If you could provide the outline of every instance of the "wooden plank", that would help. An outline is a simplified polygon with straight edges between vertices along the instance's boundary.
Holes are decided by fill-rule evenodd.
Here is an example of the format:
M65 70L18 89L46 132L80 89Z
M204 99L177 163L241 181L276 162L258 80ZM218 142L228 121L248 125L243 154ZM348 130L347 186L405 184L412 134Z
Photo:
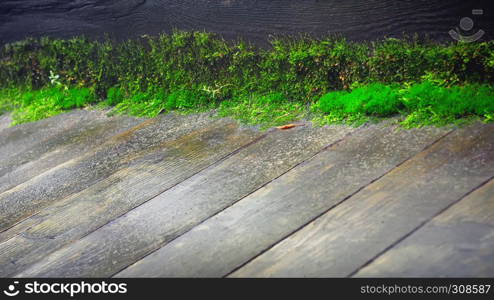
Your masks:
M243 0L177 0L75 1L48 1L32 0L14 1L2 0L0 4L0 15L2 22L0 29L0 43L13 42L28 36L44 36L48 34L52 36L63 37L82 35L98 38L104 37L103 32L117 38L127 39L145 34L157 34L165 31L169 32L174 28L213 31L224 35L228 38L237 38L241 36L251 41L266 41L270 34L280 35L304 33L319 35L330 33L344 34L348 39L373 40L385 37L399 37L403 32L425 34L433 38L446 39L450 42L448 31L459 22L459 16L470 15L473 8L487 8L483 5L476 7L479 1L444 0L428 1L381 1L377 0L357 1L277 0L265 1ZM490 40L494 28L488 17L482 19L481 27L486 33L486 40Z
M5 191L42 173L64 162L81 156L100 145L113 136L128 130L144 120L121 116L113 117L107 117L102 111L92 111L85 120L77 125L60 132L34 145L29 149L11 157L0 165L0 193Z
M10 235L20 228L21 232L0 244L0 263L1 267L0 276L9 276L21 270L31 263L44 257L67 243L83 236L145 202L232 153L263 136L260 132L238 127L238 123L227 119L220 119L179 138L166 141L143 155L129 158L131 164L98 183L68 198L45 209L35 216L14 227L3 235Z
M276 130L269 132L263 140L246 148L218 164L196 175L111 223L101 228L75 243L55 253L27 272L41 272L43 276L57 274L57 276L109 276L186 231L203 220L220 211L312 156L329 144L333 143L355 129L340 126L325 128L313 128L307 125L284 131ZM72 257L72 253L78 252L77 257Z
M404 277L494 277L494 179L486 184L466 197L432 220L423 227L382 255L354 275L357 277Z
M10 114L4 113L6 114L0 115L0 134L5 129L10 127L11 121Z
M494 174L494 124L487 125L477 124L467 128L459 129L397 168L330 211L249 263L232 275L234 277L269 277L282 277L301 276L318 277L347 276L356 270L398 240L462 197Z
M88 111L80 110L76 110L68 113L60 114L56 116L36 122L22 124L7 128L6 128L0 132L0 165L1 165L9 161L10 157L14 156L21 152L25 151L53 136L73 127L77 126L92 116Z
M117 275L118 277L132 276L223 276L267 247L364 186L376 178L382 175L442 136L446 130L431 128L410 131L398 130L395 126L371 125L362 129L297 167L218 214L202 223L157 251L151 254ZM64 257L67 258L76 251L66 251ZM28 272L22 275L40 274L36 272ZM80 242L87 245L89 239ZM36 270L43 270L40 265Z
M170 114L146 121L112 138L102 145L79 158L70 160L0 194L0 233L17 222L37 212L48 205L80 191L105 178L117 171L131 165L135 156L143 151L151 151L160 147L163 142L173 140L198 128L211 124L212 120L206 114L183 116Z

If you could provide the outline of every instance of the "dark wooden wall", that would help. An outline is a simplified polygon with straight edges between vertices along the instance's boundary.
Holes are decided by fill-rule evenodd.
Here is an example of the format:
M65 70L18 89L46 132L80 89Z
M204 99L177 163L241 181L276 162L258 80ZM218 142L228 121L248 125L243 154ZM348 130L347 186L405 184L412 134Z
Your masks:
M93 37L101 37L105 32L119 39L163 32L168 32L174 28L207 30L222 34L227 38L241 36L258 43L264 43L270 34L292 34L302 32L320 35L331 33L340 33L354 40L369 40L400 36L403 32L425 34L439 40L449 40L448 31L458 25L461 18L470 16L476 23L472 33L480 28L487 32L486 38L491 40L494 29L493 14L490 9L492 0L467 1L463 0L406 0L396 1L382 0L242 0L0 0L0 42L4 43L21 39L30 36L48 35L62 37L84 34ZM472 8L484 8L484 16L472 16Z

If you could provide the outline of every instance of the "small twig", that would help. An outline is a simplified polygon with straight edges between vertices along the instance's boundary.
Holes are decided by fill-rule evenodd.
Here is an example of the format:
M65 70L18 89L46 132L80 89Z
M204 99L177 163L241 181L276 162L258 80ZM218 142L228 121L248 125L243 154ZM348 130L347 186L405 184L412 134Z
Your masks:
M288 124L286 125L275 127L280 130L285 130L293 128L299 126L303 126L306 124Z

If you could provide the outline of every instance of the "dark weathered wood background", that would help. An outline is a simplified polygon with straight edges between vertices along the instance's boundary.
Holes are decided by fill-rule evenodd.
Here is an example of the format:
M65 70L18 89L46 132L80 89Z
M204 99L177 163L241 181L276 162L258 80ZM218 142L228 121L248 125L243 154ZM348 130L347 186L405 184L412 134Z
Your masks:
M372 40L387 36L392 37L400 36L404 32L426 34L437 40L449 40L448 30L458 26L461 17L472 17L476 23L471 33L482 28L487 33L486 38L491 40L494 29L494 18L490 8L492 0L467 1L463 0L403 0L399 1L381 0L196 0L0 0L0 42L5 43L31 36L48 35L62 37L84 34L93 37L101 37L105 32L119 39L169 31L174 28L207 30L222 34L227 38L241 36L258 43L264 43L270 34L290 34L303 32L321 35L328 33L340 33L354 40ZM472 8L483 8L485 12L483 16L472 16Z

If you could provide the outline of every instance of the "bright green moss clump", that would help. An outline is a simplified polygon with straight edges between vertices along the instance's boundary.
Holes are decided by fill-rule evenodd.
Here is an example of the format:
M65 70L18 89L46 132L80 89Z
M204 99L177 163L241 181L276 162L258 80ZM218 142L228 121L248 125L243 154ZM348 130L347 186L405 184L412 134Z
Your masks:
M486 121L492 121L494 114L494 88L492 85L470 84L462 86L449 86L451 87L438 86L428 81L426 81L412 86L402 91L401 101L405 107L407 117L403 124L412 127L429 124L434 124L443 125L467 118L481 117Z
M375 83L357 88L351 91L341 91L329 93L325 95L320 99L318 104L321 111L327 114L334 113L340 113L343 115L355 115L359 114L366 115L370 115L380 117L386 117L398 113L403 106L399 92L399 86L395 85L386 85L379 83Z
M416 84L398 85L386 85L377 83L356 88L350 91L337 91L325 94L314 107L316 111L320 111L325 114L325 119L329 122L354 121L364 121L372 117L387 117L400 114L406 117L402 123L408 127L414 127L424 125L443 125L456 122L458 120L478 117L491 121L494 111L494 86L482 84L472 84L448 86L442 86L427 80Z
M6 111L12 110L14 123L15 124L34 121L55 115L69 109L77 108L81 108L95 102L96 98L89 88L78 88L66 89L58 87L46 88L36 90L4 89L0 91L1 97L0 103L9 104L9 109L3 109Z
M119 43L108 40L102 42L79 38L64 40L47 38L31 39L3 46L0 50L0 111L14 111L13 117L16 123L38 120L68 109L93 105L115 107L114 111L149 117L171 110L194 111L216 108L220 115L230 115L249 123L261 123L267 126L302 118L320 117L329 122L362 122L369 118L378 118L401 114L406 117L405 125L439 124L474 117L492 120L492 85L494 81L494 42L438 44L416 38L405 40L390 39L371 43L356 43L332 37L318 39L305 37L273 39L269 48L262 49L241 41L228 42L212 34L201 32L176 32L172 34L143 38Z

